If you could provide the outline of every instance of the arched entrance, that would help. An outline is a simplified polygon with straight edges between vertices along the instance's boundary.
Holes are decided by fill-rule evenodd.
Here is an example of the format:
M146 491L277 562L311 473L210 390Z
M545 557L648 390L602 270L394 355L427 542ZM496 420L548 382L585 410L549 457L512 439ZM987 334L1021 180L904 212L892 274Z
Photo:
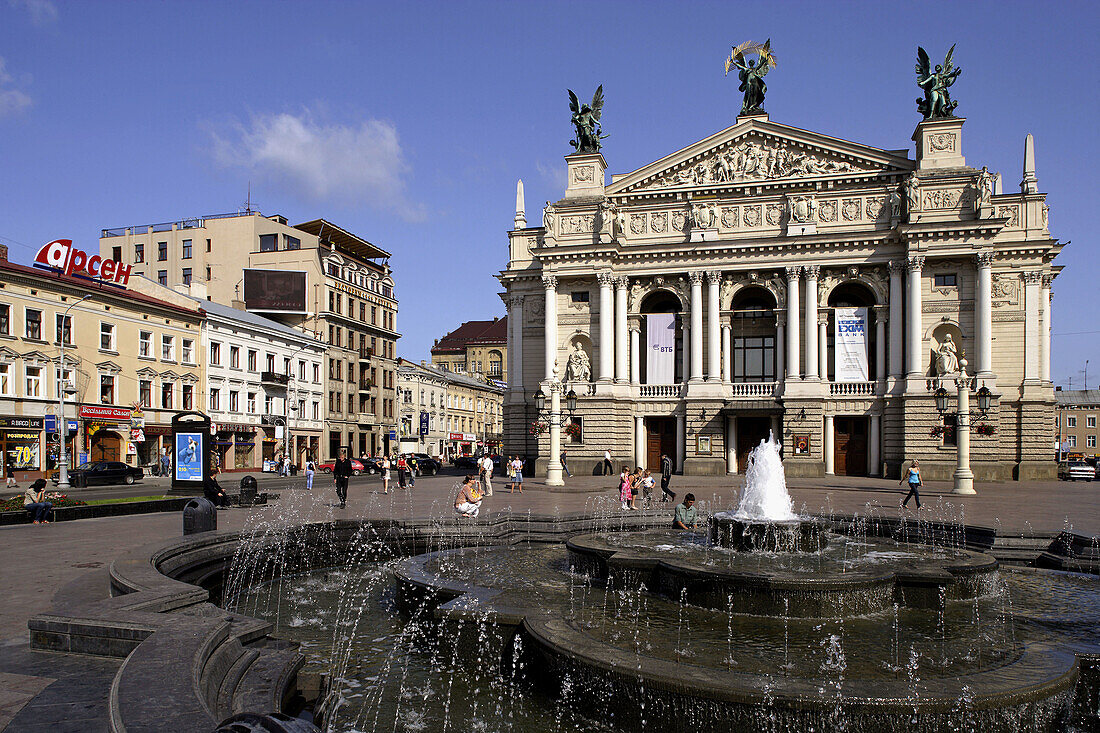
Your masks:
M835 325L835 308L866 308L866 377L868 381L874 379L877 367L877 347L873 308L876 303L875 295L869 287L857 282L845 282L833 289L828 298L828 309L829 324L827 331L828 350L825 371L830 381L836 381ZM869 474L870 418L866 415L836 415L833 420L833 455L834 473L838 475L865 476Z
M102 429L91 435L89 450L89 461L121 461L121 436L115 432Z

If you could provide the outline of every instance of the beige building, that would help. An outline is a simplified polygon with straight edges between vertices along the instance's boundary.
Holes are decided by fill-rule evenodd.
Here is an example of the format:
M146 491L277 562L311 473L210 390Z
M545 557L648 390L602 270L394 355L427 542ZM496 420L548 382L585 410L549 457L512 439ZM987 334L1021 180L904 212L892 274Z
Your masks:
M355 455L376 454L389 448L389 434L396 431L396 322L398 305L387 252L321 218L292 227L284 217L248 212L101 231L100 254L132 264L134 274L143 274L168 287L186 288L191 296L253 311L319 337L327 345L323 409L324 435L320 443L321 459L335 457L343 445Z
M1056 403L1054 452L1060 449L1063 455L1086 457L1095 459L1100 457L1098 420L1100 420L1100 390L1063 390L1059 387L1055 392Z
M480 447L489 450L499 449L502 436L504 386L496 381L473 375L458 373L422 362L418 364L399 358L398 379L398 394L402 451L423 452L452 458L457 455L471 455Z
M748 452L772 431L783 442L787 475L898 475L902 461L919 458L929 479L949 479L955 469L954 410L938 414L932 394L941 384L953 394L960 362L965 357L973 388L989 387L993 409L973 421L994 433L971 435L971 467L979 480L1053 478L1054 394L1050 379L1050 287L1060 268L1052 264L1062 246L1049 232L1046 196L1038 190L1032 139L1027 137L1019 190L1002 190L1000 176L963 158L963 118L922 121L912 134L916 154L867 146L772 121L763 114L739 117L732 126L676 152L655 151L654 162L606 181L603 154L567 155L567 190L529 227L521 205L509 238L509 258L500 276L509 310L509 387L505 405L505 449L539 454L538 472L546 470L550 433L530 434L535 418L533 395L557 377L578 394L582 441L569 444L571 468L584 471L610 449L616 462L658 468L660 453L672 455L678 471L715 474L743 471Z
M150 466L161 448L169 447L172 415L181 410L205 410L203 354L201 340L202 313L194 302L187 306L157 299L131 289L110 286L90 279L66 276L9 262L6 248L0 246L0 440L5 476L12 470L19 480L41 476L58 468L59 446L56 434L47 434L44 416L57 416L60 379L76 391L66 397L66 423L70 452L73 467L83 460L120 460L132 465ZM59 373L61 341L65 342L65 372Z
M431 351L432 364L452 372L480 376L507 383L507 345L508 321L506 317L479 321L466 321L458 328L435 341Z

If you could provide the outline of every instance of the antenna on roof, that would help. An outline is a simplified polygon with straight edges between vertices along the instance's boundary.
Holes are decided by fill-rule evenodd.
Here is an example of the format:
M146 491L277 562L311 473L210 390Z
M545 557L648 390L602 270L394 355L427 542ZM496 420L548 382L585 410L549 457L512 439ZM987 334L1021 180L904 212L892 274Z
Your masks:
M244 205L244 213L247 215L251 215L253 212L251 206L250 183L249 179L247 186L247 192L246 201Z

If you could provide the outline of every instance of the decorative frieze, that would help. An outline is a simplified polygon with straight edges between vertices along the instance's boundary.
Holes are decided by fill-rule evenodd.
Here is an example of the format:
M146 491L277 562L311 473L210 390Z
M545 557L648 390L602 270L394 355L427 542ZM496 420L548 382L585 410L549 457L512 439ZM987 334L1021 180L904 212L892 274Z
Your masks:
M578 234L593 233L595 229L596 214L582 214L561 216L559 220L560 224L560 234L563 236Z
M756 227L760 225L761 221L761 205L752 205L750 206L745 206L743 210L744 212L743 217L744 225L748 227Z
M650 232L657 234L665 233L668 228L668 212L656 212L650 215Z
M819 221L823 223L831 223L837 221L838 206L836 200L825 200L820 204L819 211Z

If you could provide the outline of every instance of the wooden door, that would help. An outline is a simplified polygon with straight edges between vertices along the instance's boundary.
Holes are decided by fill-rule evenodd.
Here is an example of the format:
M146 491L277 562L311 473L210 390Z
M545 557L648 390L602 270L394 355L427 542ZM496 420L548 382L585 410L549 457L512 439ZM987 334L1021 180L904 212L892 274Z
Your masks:
M120 440L117 434L101 430L92 435L89 460L92 461L120 461Z
M646 418L645 423L647 439L646 446L646 459L647 465L642 467L656 473L660 471L661 463L660 456L665 453L671 457L676 468L676 449L675 418Z
M738 472L743 474L748 466L748 457L752 450L759 446L760 442L767 439L771 425L771 417L765 416L761 417L736 417L737 423L737 454Z
M868 474L867 458L868 425L868 417L835 417L834 422L834 471L836 475L863 476Z

